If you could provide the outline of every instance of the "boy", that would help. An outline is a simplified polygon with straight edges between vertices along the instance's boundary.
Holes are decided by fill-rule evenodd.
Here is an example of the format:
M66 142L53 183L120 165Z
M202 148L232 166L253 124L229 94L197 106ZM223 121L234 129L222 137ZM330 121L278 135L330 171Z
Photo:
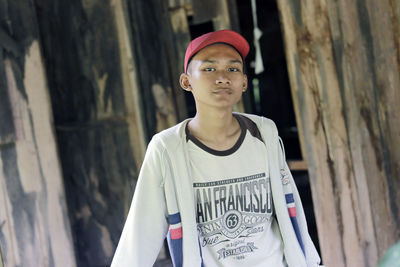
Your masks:
M185 71L180 78L182 89L192 92L196 105L196 116L156 135L149 144L127 220L112 263L113 267L135 266L140 267L152 266L167 234L172 259L175 266L274 266L319 266L320 259L309 236L303 210L295 184L286 164L282 146L273 122L265 118L252 115L233 113L232 109L247 88L247 77L243 72L244 60L249 50L248 42L238 33L228 30L222 30L205 34L193 40L187 48L184 66Z

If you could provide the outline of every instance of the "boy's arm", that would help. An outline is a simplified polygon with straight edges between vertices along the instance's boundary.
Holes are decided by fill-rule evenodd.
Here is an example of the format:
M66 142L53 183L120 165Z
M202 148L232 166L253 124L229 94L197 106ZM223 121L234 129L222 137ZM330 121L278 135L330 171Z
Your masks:
M153 266L164 241L168 228L166 206L163 185L163 172L160 152L157 149L156 142L151 141L148 147L146 154L139 176L131 206L128 215L119 243L112 262L111 267L140 267Z
M312 267L317 266L323 266L318 264L320 264L321 260L313 242L309 234L306 219L303 208L300 196L299 194L292 175L286 162L285 161L285 166L288 171L289 169L289 174L290 180L292 187L296 207L297 211L297 216L303 242L306 255L306 259L307 265Z
M321 260L316 249L314 244L309 234L308 229L307 223L302 204L301 199L299 194L293 177L287 163L286 159L284 146L282 141L279 136L280 149L279 150L281 165L289 174L289 178L292 189L293 194L296 208L296 216L299 226L304 247L307 265L312 267L317 266L323 266L318 264L320 264Z

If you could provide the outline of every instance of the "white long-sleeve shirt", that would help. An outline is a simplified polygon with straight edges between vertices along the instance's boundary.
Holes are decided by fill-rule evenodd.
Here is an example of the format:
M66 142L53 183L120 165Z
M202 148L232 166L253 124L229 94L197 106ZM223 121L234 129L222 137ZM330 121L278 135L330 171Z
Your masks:
M193 185L191 179L185 130L187 120L155 135L149 143L129 213L111 267L140 267L153 266L165 238L168 234L171 254L175 266L193 267L202 266L202 259L200 251L195 212ZM273 199L276 215L284 246L284 256L288 266L293 267L319 266L320 258L308 233L306 220L299 195L292 176L286 164L275 124L269 119L253 115L242 114L256 123L263 138L268 155L268 161Z

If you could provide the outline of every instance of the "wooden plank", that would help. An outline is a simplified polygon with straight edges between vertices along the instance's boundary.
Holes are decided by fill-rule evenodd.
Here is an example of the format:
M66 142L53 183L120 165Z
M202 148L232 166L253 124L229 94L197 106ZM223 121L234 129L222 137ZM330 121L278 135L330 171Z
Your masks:
M368 21L364 22L362 12L359 17L362 31L364 32L363 28L369 25L370 34L365 34L365 41L371 44L370 52L372 57L367 61L372 67L373 90L371 96L371 101L376 102L374 108L371 113L376 115L377 134L382 160L382 164L379 170L382 174L382 182L376 179L369 179L374 181L376 186L383 185L381 193L371 195L374 206L372 211L374 215L379 214L383 215L380 220L376 220L377 224L376 234L380 236L378 240L378 247L379 255L382 255L390 246L394 244L393 235L398 238L400 237L400 192L396 189L400 188L400 148L400 118L400 108L399 104L400 98L400 35L398 35L400 24L400 15L398 12L400 8L400 4L389 0L381 1L377 2L369 0L365 4L365 11L369 14ZM376 187L371 183L371 191L375 192ZM382 199L383 196L383 201L375 202L375 199ZM397 8L397 17L393 16ZM388 31L382 29L388 25ZM389 222L384 219L389 217ZM361 113L363 117L366 113ZM385 212L380 211L385 208Z
M168 0L168 5L169 9L174 10L172 9L179 8L186 6L191 5L192 1L193 0Z
M149 136L146 122L143 95L144 89L151 93L151 88L142 88L138 74L141 67L136 64L135 50L139 49L132 38L127 1L77 1L73 2L37 0L39 21L42 34L44 56L46 60L47 70L55 121L59 152L62 166L73 237L75 242L77 264L81 266L108 266L118 243L132 197L137 178L138 172ZM153 127L156 123L154 119L147 124ZM148 112L147 117L153 117Z
M215 6L216 11L217 9L217 16L214 17L213 22L214 26L214 30L231 29L231 19L228 5L227 0L217 0Z
M237 5L238 7L237 1L235 0L226 0L227 12L228 10L230 21L230 29L231 29L235 31L240 32L239 14L238 13L239 11Z
M4 70L5 88L8 92L9 108L10 108L9 119L13 122L16 139L0 146L0 188L1 196L0 219L0 243L2 258L6 266L75 266L75 259L66 207L64 191L52 125L52 114L49 102L45 72L38 40L36 14L31 3L8 1L6 14L2 13L7 20L8 28L4 28L12 41L7 43L15 48L8 47L0 60L0 68Z
M13 142L17 140L14 123L11 105L9 93L7 85L5 67L3 60L4 51L0 46L0 63L1 61L0 68L0 122L1 120L0 127L0 145L1 145Z
M6 264L12 266L18 266L20 263L20 254L18 253L18 249L16 233L16 227L14 227L14 218L12 215L12 203L10 203L10 199L9 194L5 180L3 171L4 167L3 160L4 162L3 155L0 160L0 164L1 170L0 174L1 180L0 179L1 204L0 217L2 238L1 243L3 258ZM4 152L4 147L2 147L1 152ZM13 191L9 193L14 193Z
M356 179L360 187L359 194L370 199L370 205L366 205L370 210L361 207L362 217L372 218L372 222L361 219L362 224L368 223L368 227L362 227L365 234L365 243L371 243L375 236L379 236L373 246L365 247L369 255L376 255L372 262L388 248L393 243L393 236L399 236L398 206L393 203L399 203L399 199L393 191L398 175L398 169L393 161L398 162L399 158L398 150L389 148L398 146L400 140L395 136L399 134L399 128L392 127L392 123L399 123L398 115L400 111L396 105L392 107L394 99L400 99L399 92L394 88L399 88L399 68L396 54L395 37L392 30L382 33L381 28L391 24L390 12L391 8L387 0L378 3L364 3L359 2L352 5L340 1L334 10L338 10L338 14L348 22L339 28L339 21L331 20L343 35L335 34L335 51L343 51L343 54L335 53L339 66L338 70L343 80L346 104L348 110L346 114L353 161L357 164ZM343 45L343 40L347 40L348 45ZM362 49L353 49L358 45ZM362 90L353 90L356 88L362 88ZM388 142L392 143L389 147Z
M288 66L301 142L307 157L321 248L325 266L375 266L383 251L400 236L398 213L399 194L392 189L398 187L399 167L398 149L391 149L400 145L398 124L400 112L397 103L399 99L399 69L397 37L394 33L398 26L398 17L393 18L390 14L395 14L392 2L358 1L354 2L342 1L331 2L314 1L293 2L283 0L278 1L284 33Z
M128 1L128 10L130 19L132 43L135 44L134 50L134 59L137 66L137 76L140 87L141 101L141 108L145 118L146 133L149 138L158 131L177 122L176 110L169 107L176 107L176 103L174 103L171 87L173 83L169 72L168 41L163 32L170 32L171 27L168 8L164 1L153 0L149 1L141 0L139 1ZM158 89L162 88L162 93L167 97L162 101L158 101L155 93Z
M169 50L170 56L170 67L172 76L173 86L173 92L176 100L177 112L178 120L181 121L188 117L185 96L185 91L181 87L179 83L179 78L180 74L184 72L184 59L187 46L190 42L190 36L189 25L188 27L186 8L181 8L169 11L172 29L171 34L171 43L173 44Z
M121 76L123 84L124 96L127 116L126 118L129 125L129 131L131 147L135 154L136 166L141 166L147 145L147 138L144 127L143 116L140 102L141 100L137 74L137 68L134 61L133 54L134 47L132 44L132 39L129 33L130 29L130 26L128 18L126 2L121 0L112 1L112 8L114 11L114 18L115 16L120 55L121 69Z
M0 267L4 267L3 256L2 257L1 245L0 247Z
M295 171L306 171L308 170L308 166L306 161L302 160L288 160L287 162L290 170Z
M219 10L220 5L219 7L221 1L209 0L192 0L193 18L193 23L195 24L199 24L210 21L217 17L220 11Z
M78 264L84 266L102 266L109 265L123 226L130 203L146 144L153 134L176 123L176 103L174 102L168 51L169 46L165 35L170 29L168 8L166 1L79 1L72 3L42 0L38 2L38 15L41 31L46 33L43 37L44 49L54 110L57 135L65 182L70 215L76 247Z

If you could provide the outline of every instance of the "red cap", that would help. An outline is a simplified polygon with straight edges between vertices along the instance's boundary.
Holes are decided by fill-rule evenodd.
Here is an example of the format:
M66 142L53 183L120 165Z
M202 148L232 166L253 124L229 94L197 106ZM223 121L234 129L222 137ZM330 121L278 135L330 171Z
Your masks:
M184 70L186 74L188 64L192 57L203 48L212 44L219 43L225 43L232 46L237 50L244 60L249 52L249 45L243 36L236 32L229 30L218 30L220 31L210 32L200 36L190 42L187 48L185 56Z

